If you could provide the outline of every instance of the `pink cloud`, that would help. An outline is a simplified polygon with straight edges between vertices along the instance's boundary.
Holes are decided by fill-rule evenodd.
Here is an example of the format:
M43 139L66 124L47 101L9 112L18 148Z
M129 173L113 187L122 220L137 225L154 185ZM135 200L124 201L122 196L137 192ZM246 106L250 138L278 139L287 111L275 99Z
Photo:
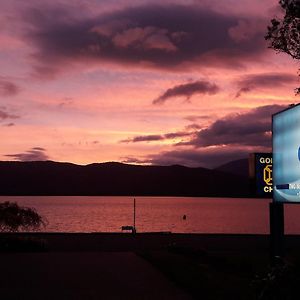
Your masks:
M18 94L20 90L20 89L17 85L10 81L6 79L0 77L0 95L3 96L7 97L8 96L14 96Z
M114 44L118 47L122 47L126 48L131 47L141 47L145 49L158 49L166 51L176 51L177 47L172 43L170 39L167 35L169 30L154 27L150 26L144 27L146 28L136 27L128 29L116 34L112 39Z

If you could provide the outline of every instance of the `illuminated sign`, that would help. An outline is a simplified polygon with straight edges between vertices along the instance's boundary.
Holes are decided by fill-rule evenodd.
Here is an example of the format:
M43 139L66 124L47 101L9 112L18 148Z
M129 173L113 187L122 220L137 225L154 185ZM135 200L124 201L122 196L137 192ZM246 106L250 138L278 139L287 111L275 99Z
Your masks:
M249 161L249 172L252 188L256 196L261 197L265 197L272 198L273 187L272 164L272 153L254 153L250 154Z
M273 200L279 202L300 202L300 105L295 105L285 110L273 115L273 152L274 174L274 191Z

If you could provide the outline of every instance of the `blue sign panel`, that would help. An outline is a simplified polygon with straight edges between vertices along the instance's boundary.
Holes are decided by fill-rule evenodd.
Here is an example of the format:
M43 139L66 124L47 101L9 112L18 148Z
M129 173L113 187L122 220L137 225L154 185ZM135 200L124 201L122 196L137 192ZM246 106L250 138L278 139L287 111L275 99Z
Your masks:
M300 202L300 105L296 105L274 115L273 116L273 197L274 201L283 202Z

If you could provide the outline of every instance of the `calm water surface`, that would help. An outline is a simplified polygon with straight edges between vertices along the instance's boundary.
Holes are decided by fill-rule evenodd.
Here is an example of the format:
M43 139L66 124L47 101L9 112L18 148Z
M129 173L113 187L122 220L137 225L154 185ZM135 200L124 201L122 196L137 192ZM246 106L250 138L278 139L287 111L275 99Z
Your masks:
M139 232L151 231L164 231L194 233L269 233L269 215L268 211L269 199L243 199L221 198L198 198L176 197L136 197L136 227ZM8 197L0 196L0 202L7 200L17 202L21 205L33 207L48 220L48 225L45 230L51 232L116 232L121 231L121 225L133 225L133 197L100 197L74 196L63 197L59 196L15 197ZM300 233L300 205L285 205L285 233ZM183 221L183 215L188 217Z

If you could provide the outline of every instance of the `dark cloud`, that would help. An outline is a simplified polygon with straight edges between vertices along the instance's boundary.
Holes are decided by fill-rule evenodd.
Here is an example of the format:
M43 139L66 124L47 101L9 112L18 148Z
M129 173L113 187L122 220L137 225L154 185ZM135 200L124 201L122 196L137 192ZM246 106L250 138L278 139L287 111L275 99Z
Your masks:
M190 149L182 149L167 151L152 155L143 158L139 158L127 157L122 159L122 162L127 163L145 164L162 165L172 165L176 164L193 167L205 167L210 168L217 167L227 162L243 158L247 158L250 152L255 151L255 149L224 147L220 147L216 148ZM266 151L266 149L262 147L256 149L256 151L260 152L262 151Z
M11 114L7 112L2 109L2 111L0 108L0 121L2 120L11 119L15 119L20 118L20 116L12 114Z
M79 20L72 11L58 7L46 8L35 8L23 14L23 19L27 24L25 38L37 49L33 56L37 62L35 66L36 70L40 76L51 76L74 62L78 63L97 62L110 62L158 68L171 69L185 67L194 67L199 65L235 68L242 66L246 60L258 59L258 55L264 51L265 45L263 38L265 31L265 26L258 26L261 20L253 20L235 16L224 15L202 7L171 4L160 5L146 4L138 7L130 7L93 18L83 17Z
M73 98L69 97L64 97L60 102L58 105L58 107L62 108L72 105L74 101Z
M193 133L191 132L186 132L181 131L177 132L164 134L164 138L167 139L172 139L180 137L190 136Z
M140 159L133 157L121 157L120 160L122 163L135 164L152 164L149 162L149 158L148 160L146 159Z
M195 138L184 144L192 145L197 148L200 147L230 145L258 146L271 147L271 115L286 108L286 106L280 105L267 105L269 106L264 106L253 109L245 113L229 115L212 123L208 128L198 131Z
M197 130L202 128L203 126L200 125L196 123L191 123L193 124L190 124L186 126L185 125L186 130Z
M127 157L122 159L124 162L133 163L138 163L162 165L169 165L178 164L195 167L203 166L204 167L216 167L227 162L238 159L248 157L248 154L254 152L271 152L271 115L288 107L281 105L268 105L252 109L247 112L239 114L231 114L214 122L206 128L192 132L190 132L190 140L187 142L183 142L175 144L173 150L150 155L140 158Z
M169 139L174 139L180 137L190 136L193 133L189 132L185 132L179 131L181 132L165 133L167 134L157 135L149 135L137 136L123 140L119 141L122 143L127 143L146 142L157 141Z
M5 97L10 96L14 96L18 94L20 90L18 86L11 82L0 78L0 96L4 96Z
M139 142L144 142L155 141L162 140L165 138L161 135L144 135L142 136L136 136L132 138L130 138L120 141L120 142L125 143L134 142L132 143Z
M32 150L42 151L46 151L46 149L41 147L33 147Z
M249 86L243 86L245 87L241 87L236 94L235 98L239 98L242 94L250 92L253 90L253 87Z
M212 118L212 116L206 115L189 115L191 116L187 116L183 119L190 121L191 122L195 122L199 120L207 120Z
M7 157L13 158L13 159L21 161L44 161L49 159L48 155L44 152L46 152L46 149L39 147L35 147L23 153L11 154L4 155Z
M16 125L13 123L6 123L8 124L4 124L3 126L7 127L11 127Z
M271 115L286 108L288 106L280 105L268 105L252 109L245 113L231 114L215 121L212 124L205 128L197 124L191 124L185 127L185 130L176 132L157 135L148 135L136 136L119 142L126 143L147 142L164 140L169 139L174 139L180 137L188 137L188 141L179 142L174 146L192 146L195 148L200 148L212 146L220 146L229 145L253 147L266 147L270 148L271 144Z
M216 84L205 81L195 81L195 82L178 85L175 86L167 90L160 96L154 100L153 99L153 104L161 104L174 97L185 97L188 101L193 95L198 94L207 94L211 95L215 94L219 91L219 87Z
M242 94L250 92L253 90L258 89L273 89L287 85L296 83L298 79L296 75L287 74L283 73L267 73L263 74L256 74L244 76L241 80L238 81L238 86L239 88L237 92L235 97L237 98L241 96Z

